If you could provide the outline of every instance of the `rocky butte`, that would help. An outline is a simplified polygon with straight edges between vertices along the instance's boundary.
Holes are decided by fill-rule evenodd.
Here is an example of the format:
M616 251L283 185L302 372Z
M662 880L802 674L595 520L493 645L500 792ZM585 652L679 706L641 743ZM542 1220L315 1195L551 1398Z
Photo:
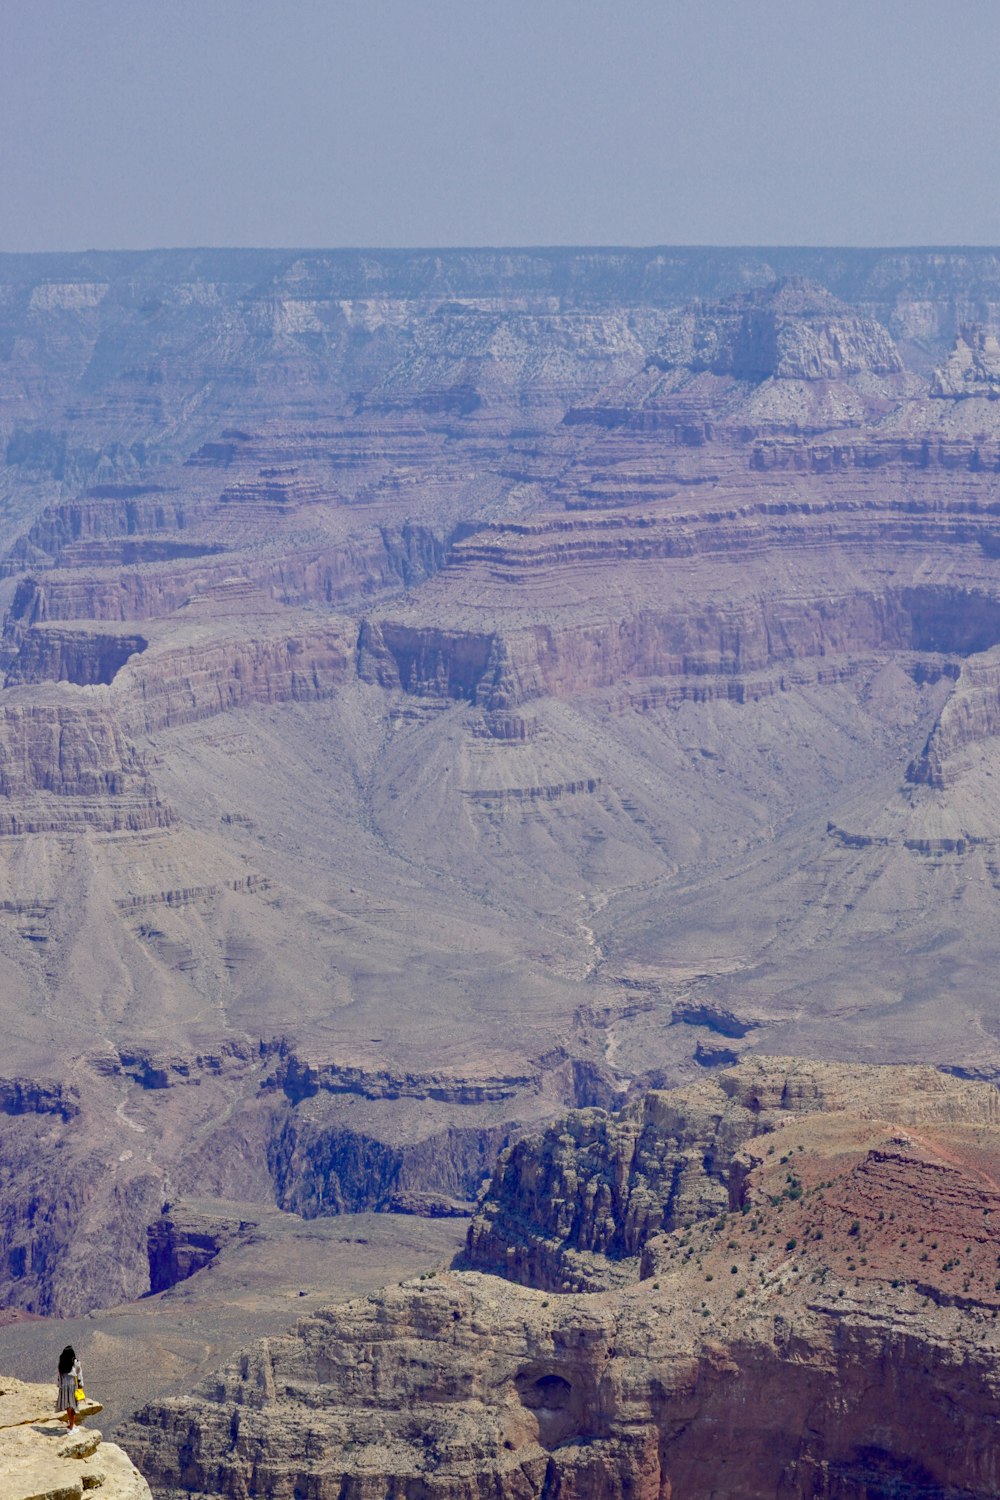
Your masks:
M651 1247L666 1177L575 1241L557 1225L515 1234L499 1196L475 1207L484 1181L527 1183L531 1141L568 1108L627 1112L674 1089L717 1089L716 1072L784 1057L933 1068L991 1090L1000 1071L997 778L1000 774L1000 257L993 251L663 250L439 252L174 252L0 257L0 454L0 1304L10 1317L142 1316L147 1291L164 1300L282 1260L316 1308L347 1284L327 1220L378 1215L388 1280L448 1259L468 1217L473 1263L539 1284L504 1290L503 1308L640 1307L662 1337ZM650 1392L607 1407L606 1441L627 1444L623 1422L661 1432ZM831 1497L854 1458L807 1450ZM928 1338L939 1303L916 1292L909 1327ZM388 1302L441 1308L438 1277ZM338 1268L324 1300L306 1269L309 1255ZM688 1164L677 1167L679 1203L707 1192ZM530 1217L576 1200L538 1190ZM953 1484L984 1494L974 1463ZM23 1329L0 1329L0 1366ZM728 1162L729 1125L710 1154Z

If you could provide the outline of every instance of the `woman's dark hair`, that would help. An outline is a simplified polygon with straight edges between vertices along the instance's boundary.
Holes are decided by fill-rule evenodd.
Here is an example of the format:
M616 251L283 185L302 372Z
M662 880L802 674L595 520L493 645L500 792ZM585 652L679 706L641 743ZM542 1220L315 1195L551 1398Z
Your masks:
M66 1346L63 1350L59 1357L58 1366L58 1373L61 1375L69 1374L72 1370L76 1360L76 1356L75 1351L72 1346Z

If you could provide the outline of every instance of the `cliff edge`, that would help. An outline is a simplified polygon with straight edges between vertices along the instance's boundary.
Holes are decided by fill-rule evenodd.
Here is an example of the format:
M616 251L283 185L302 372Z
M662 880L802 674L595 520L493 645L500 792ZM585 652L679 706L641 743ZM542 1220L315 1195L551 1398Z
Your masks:
M54 1386L31 1384L0 1376L0 1490L5 1500L81 1500L84 1494L103 1500L151 1500L150 1488L122 1448L102 1441L101 1431L81 1425L68 1432L63 1418L53 1413ZM88 1402L82 1412L83 1419L102 1410L97 1403Z

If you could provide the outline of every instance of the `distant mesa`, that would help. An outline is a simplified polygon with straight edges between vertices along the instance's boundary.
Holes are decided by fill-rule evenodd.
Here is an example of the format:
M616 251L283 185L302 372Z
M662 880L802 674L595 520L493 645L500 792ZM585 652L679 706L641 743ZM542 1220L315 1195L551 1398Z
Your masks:
M762 291L740 294L717 303L699 304L678 313L650 362L662 370L686 369L692 372L705 371L755 383L767 380L837 380L866 372L878 375L898 375L904 368L890 332L876 320L864 317L816 283L800 277L786 277Z

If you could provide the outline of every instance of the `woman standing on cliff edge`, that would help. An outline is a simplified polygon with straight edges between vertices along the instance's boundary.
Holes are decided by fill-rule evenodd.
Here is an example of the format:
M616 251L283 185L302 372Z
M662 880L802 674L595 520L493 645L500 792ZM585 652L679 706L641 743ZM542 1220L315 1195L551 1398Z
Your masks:
M82 1369L80 1363L72 1346L67 1345L60 1355L58 1363L58 1387L57 1410L65 1410L69 1429L74 1427L79 1406L77 1395L78 1388L82 1392Z

